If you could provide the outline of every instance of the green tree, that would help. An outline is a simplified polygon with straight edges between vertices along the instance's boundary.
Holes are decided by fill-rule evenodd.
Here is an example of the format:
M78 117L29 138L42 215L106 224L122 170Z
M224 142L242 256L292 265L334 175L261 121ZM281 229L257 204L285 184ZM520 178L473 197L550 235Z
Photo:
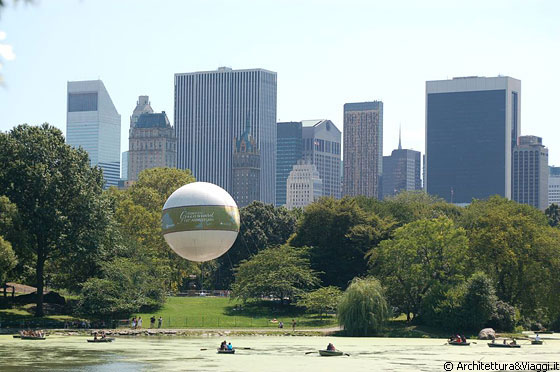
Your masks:
M549 225L552 227L558 227L560 223L560 209L558 205L553 203L545 210L545 215L547 216Z
M295 246L311 246L311 263L314 270L322 272L321 277L324 286L334 285L344 289L354 277L367 273L367 261L364 255L381 241L390 235L392 228L392 221L381 218L373 213L367 213L359 207L358 203L353 198L345 198L338 200L331 198L323 198L307 207L297 228L296 233L290 243Z
M226 289L230 287L234 279L234 268L243 260L247 259L270 246L280 245L285 244L290 236L295 232L296 224L296 216L283 207L278 207L258 201L254 201L247 206L240 209L240 215L241 225L240 232L235 242L229 251L221 257L216 260L217 264L216 269L213 273L216 286Z
M474 274L465 282L460 283L451 288L439 285L435 286L425 298L423 304L422 319L424 323L433 326L454 331L463 330L477 331L486 326L495 315L498 301L493 284L490 278L482 272L478 272Z
M132 244L142 251L144 255L148 255L154 264L164 269L159 271L163 277L157 278L164 281L163 286L169 291L175 291L182 287L184 280L191 274L198 274L200 270L198 265L179 256L166 244L161 232L161 213L166 200L175 190L184 185L196 181L189 170L183 170L171 168L150 168L140 172L137 182L130 188L126 190L120 190L112 189L107 191L108 196L112 202L115 212L117 227L127 244Z
M377 279L369 277L363 279L355 278L343 294L338 307L338 314L339 324L343 327L345 332L350 336L364 336L373 335L381 331L384 324L389 316L389 312L383 289L380 283Z
M15 254L11 247L11 244L3 239L0 235L0 287L6 282L9 272L15 267L17 263L17 259Z
M384 241L369 253L371 272L383 281L391 305L399 308L400 311L406 314L408 320L419 314L424 298L435 285L453 285L463 280L467 264L467 241L464 229L456 227L450 219L442 216L432 220L418 220L399 228L395 231L393 239Z
M537 309L544 309L552 319L560 310L560 304L557 296L550 296L550 293L556 293L560 288L558 273L560 269L560 231L549 226L546 216L536 208L511 201L501 197L496 196L484 201L475 200L467 207L462 218L462 224L466 230L475 264L478 269L484 271L496 284L496 292L499 299L516 307L523 316L530 318L534 316Z
M310 292L304 293L298 301L298 305L306 308L308 312L320 314L321 318L331 312L335 312L338 306L338 304L342 295L342 291L338 288L333 286L323 287Z
M12 203L16 204L21 218L21 230L27 237L27 245L12 243L17 256L34 256L37 292L36 316L43 316L43 290L45 279L45 264L70 254L89 256L100 249L106 226L109 222L102 196L103 177L100 169L91 167L87 153L81 149L74 149L65 143L61 131L47 124L36 127L21 125L16 127L8 133L0 133L0 193L8 197ZM88 260L76 263L86 266L96 260Z
M233 297L246 301L250 299L257 299L270 296L280 300L283 305L286 299L293 300L308 290L318 285L319 281L316 273L310 268L309 261L306 257L306 250L293 248L287 245L282 245L263 250L248 260L243 260L235 272L235 281L232 286Z

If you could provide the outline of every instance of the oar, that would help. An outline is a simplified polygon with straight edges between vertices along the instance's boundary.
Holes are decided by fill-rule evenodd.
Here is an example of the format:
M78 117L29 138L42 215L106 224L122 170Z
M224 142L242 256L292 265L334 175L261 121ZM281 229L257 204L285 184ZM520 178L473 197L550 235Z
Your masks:
M345 353L342 355L349 356L351 355L347 353Z
M310 352L305 352L305 355L313 353L317 353L317 351L308 351Z
M201 348L200 351L205 351L209 349L206 348Z

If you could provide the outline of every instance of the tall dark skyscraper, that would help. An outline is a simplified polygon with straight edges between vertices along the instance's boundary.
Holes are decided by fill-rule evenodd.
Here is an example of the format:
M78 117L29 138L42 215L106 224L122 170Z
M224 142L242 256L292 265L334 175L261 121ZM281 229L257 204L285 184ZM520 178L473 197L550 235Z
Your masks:
M511 198L512 163L512 152L520 132L520 110L521 82L513 78L500 76L495 78L474 77L455 78L451 80L431 81L426 82L426 189L429 194L436 195L454 203L470 203L473 198L484 199L495 194Z
M286 183L289 175L293 168L302 157L302 122L279 122L277 125L277 147L276 170L276 206L281 206L286 204Z
M380 100L371 102L349 103L344 104L344 185L343 194L351 196L363 195L369 197L380 198L380 179L382 174L383 160L383 104Z
M402 149L400 137L398 149L392 151L392 155L383 157L383 167L382 188L383 198L395 195L402 191L410 191L421 190L421 155L418 151L407 149Z
M175 125L177 136L177 167L181 169L191 169L197 180L214 183L233 194L233 169L234 141L240 138L246 127L246 120L249 119L250 133L260 154L260 201L275 204L276 178L276 104L277 84L276 73L262 69L236 70L222 67L215 71L175 74Z
M542 145L542 138L534 136L520 136L518 140L518 145L514 148L513 157L513 172L512 199L520 203L531 205L544 211L548 206L548 179L549 175L548 158L548 149Z

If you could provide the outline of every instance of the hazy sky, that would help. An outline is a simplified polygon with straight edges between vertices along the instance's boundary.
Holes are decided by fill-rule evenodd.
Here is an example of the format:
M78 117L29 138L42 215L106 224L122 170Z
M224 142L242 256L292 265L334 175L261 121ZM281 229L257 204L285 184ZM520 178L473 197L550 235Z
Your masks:
M403 147L424 151L425 103L425 81L475 75L484 76L509 75L522 81L521 108L521 133L541 136L550 153L550 164L560 165L560 122L557 107L560 101L560 1L516 0L367 1L339 0L296 1L194 0L36 0L31 5L7 0L8 5L0 15L0 61L5 85L0 88L0 130L7 130L20 123L38 124L48 122L66 131L66 81L102 79L122 117L122 151L127 150L129 118L139 95L149 95L154 111L166 111L173 120L173 73L212 70L222 65L236 68L263 68L278 72L278 121L329 118L342 130L343 103L382 99L384 103L384 154L397 147L399 123L402 127Z

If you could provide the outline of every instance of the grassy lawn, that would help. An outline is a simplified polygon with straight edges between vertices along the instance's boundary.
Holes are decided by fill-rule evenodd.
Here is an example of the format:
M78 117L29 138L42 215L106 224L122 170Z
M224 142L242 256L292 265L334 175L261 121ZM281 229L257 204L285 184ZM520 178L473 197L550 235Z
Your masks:
M278 323L270 320L284 321L284 329L291 329L292 319L296 320L298 328L323 327L336 326L336 319L332 316L322 319L317 315L307 314L297 307L287 305L283 307L276 303L268 301L244 305L240 302L222 297L170 297L160 310L148 313L134 314L143 318L143 328L148 328L150 324L150 319L152 315L163 318L163 328L278 328Z

